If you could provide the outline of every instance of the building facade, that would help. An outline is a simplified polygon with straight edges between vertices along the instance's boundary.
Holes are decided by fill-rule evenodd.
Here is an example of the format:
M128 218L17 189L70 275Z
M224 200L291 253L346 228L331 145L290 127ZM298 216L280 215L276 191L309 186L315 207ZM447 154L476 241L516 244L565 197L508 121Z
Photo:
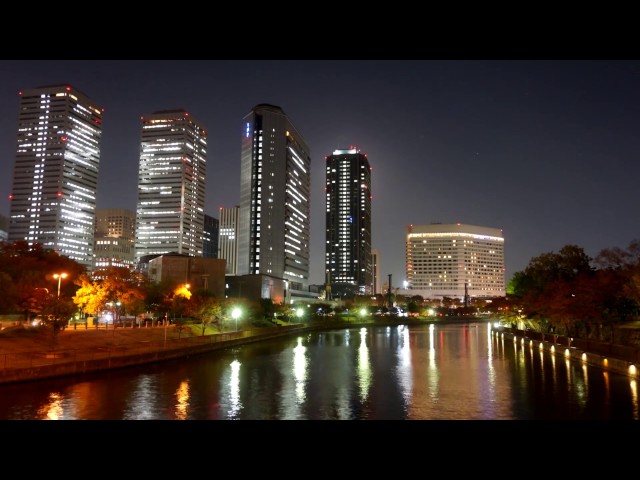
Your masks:
M24 240L30 244L39 243L46 249L51 249L82 264L90 271L93 265L93 254L97 184L99 172L103 109L81 92L69 85L58 85L26 90L20 93L16 159L14 168L10 210L9 241Z
M310 248L310 151L301 135L281 108L276 106L261 104L255 107L243 119L241 150L241 190L238 226L238 275L261 274L284 279L290 291L304 291L308 285Z
M0 215L0 241L7 241L8 239L9 218L2 215Z
M149 255L157 255L172 252L193 256L203 256L207 133L203 126L185 110L158 111L142 117L141 147L138 184L136 240L136 259Z
M230 275L226 276L225 294L227 298L237 298L246 299L252 301L259 301L263 299L269 299L276 304L281 304L285 302L285 280L266 275L258 274L256 275Z
M203 257L208 258L218 258L218 249L219 227L219 220L214 217L205 214L204 217L203 242Z
M379 250L374 248L371 252L372 260L372 268L373 278L372 283L373 289L372 294L374 295L382 293L381 289L380 270L380 257Z
M135 264L135 235L136 213L131 210L120 208L96 209L96 225L94 239L94 270L110 267L122 267L133 268Z
M425 298L453 297L464 299L467 292L469 297L505 296L504 240L502 230L497 228L459 224L451 224L409 225L406 232L406 272L409 288L408 292L412 295L421 295Z
M239 206L228 208L220 208L219 213L220 217L219 224L218 249L218 258L226 259L226 275L237 275L238 243L237 239L238 235L238 226Z
M337 296L342 292L369 295L373 293L373 271L371 249L371 169L366 155L356 148L351 147L346 150L335 150L332 155L326 157L326 235L325 270L328 274L332 295Z
M152 259L148 262L148 279L155 283L164 282L172 282L176 284L189 284L190 291L207 290L211 295L220 300L225 299L225 261L221 259L194 257L182 254L165 254Z

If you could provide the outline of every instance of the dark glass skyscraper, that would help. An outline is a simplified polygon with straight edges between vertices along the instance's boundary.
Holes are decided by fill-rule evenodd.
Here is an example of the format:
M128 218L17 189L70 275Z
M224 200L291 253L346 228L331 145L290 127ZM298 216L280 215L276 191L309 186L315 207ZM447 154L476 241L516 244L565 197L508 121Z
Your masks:
M18 121L17 148L12 187L9 233L8 240L25 240L30 244L39 243L86 266L90 271L93 265L94 232L97 184L100 159L100 149L103 109L85 95L69 85L56 85L20 92L20 109Z
M205 214L204 217L203 246L203 257L208 258L218 258L218 248L219 226L219 220L211 216Z
M332 155L326 157L326 242L325 265L327 276L326 281L330 284L332 296L351 296L355 294L370 294L374 291L371 243L371 169L366 155L353 147L347 150L335 150Z
M239 217L238 275L265 274L286 280L290 290L305 290L308 284L310 240L310 152L303 138L280 107L260 103L243 120L241 151L241 191Z

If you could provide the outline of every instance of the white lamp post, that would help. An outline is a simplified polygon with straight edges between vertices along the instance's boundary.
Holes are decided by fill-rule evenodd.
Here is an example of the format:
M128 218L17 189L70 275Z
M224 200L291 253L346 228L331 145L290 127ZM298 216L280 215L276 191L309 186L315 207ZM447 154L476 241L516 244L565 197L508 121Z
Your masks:
M61 274L56 273L54 275L53 273L53 278L58 280L57 297L58 299L60 296L61 282L62 278L67 278L68 274L66 273L59 273Z
M237 307L232 310L232 318L234 318L235 322L235 330L238 331L238 318L240 317L241 313L241 312L240 308Z

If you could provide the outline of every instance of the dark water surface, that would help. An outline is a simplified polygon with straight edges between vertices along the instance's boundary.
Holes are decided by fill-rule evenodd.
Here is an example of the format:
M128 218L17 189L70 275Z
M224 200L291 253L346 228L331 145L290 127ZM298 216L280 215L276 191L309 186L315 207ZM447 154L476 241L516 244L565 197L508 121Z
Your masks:
M638 381L629 376L609 372L492 336L489 323L459 325L379 327L359 328L310 333L257 343L180 360L98 374L20 384L0 386L0 419L358 419L639 419Z

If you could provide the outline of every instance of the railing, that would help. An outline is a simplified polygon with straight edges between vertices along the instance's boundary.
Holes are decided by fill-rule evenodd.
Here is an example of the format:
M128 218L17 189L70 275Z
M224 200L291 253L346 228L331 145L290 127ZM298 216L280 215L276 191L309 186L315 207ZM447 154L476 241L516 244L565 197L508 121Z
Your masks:
M636 363L640 362L640 349L636 347L621 345L598 341L564 336L556 334L539 332L528 330L520 330L508 327L502 327L504 331L526 338L538 341L544 341L571 348L575 348L583 351Z

